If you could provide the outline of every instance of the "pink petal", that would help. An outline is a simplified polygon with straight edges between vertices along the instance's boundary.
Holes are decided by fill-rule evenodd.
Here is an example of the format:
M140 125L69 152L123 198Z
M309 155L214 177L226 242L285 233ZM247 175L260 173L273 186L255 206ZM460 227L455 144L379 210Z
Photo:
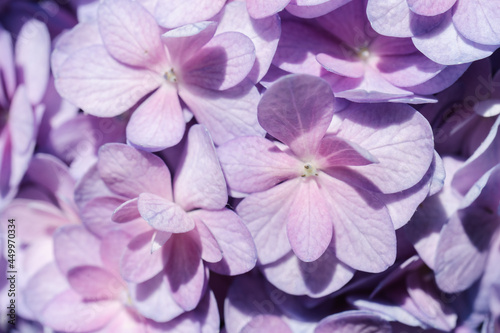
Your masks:
M317 260L326 250L332 241L333 227L332 221L327 204L323 198L317 180L310 178L316 176L312 176L304 179L297 179L298 186L295 190L286 221L287 225L287 235L294 253L302 261L309 262Z
M164 84L144 101L135 111L132 115L126 129L127 139L130 143L144 150L151 151L158 151L175 145L180 142L184 134L185 128L185 122L176 88L168 84Z
M4 107L7 105L7 101L12 97L17 86L16 77L15 66L13 56L14 55L13 48L12 38L11 33L4 29L0 29L0 43L2 51L2 56L0 60L0 66L2 69L2 76L4 81L3 83L5 92L0 93L0 102Z
M289 0L248 0L246 2L248 11L251 17L256 18L254 19L259 19L275 14L284 9L286 5L291 1Z
M45 24L40 21L35 19L31 19L23 24L17 40L15 49L16 65L22 71L21 82L26 85L28 97L32 104L36 104L40 102L45 92L49 77L49 61L51 45L49 32Z
M291 247L287 236L286 227L286 220L291 206L290 193L294 193L298 185L298 181L286 181L266 191L255 193L245 198L237 207L237 212L247 226L254 239L257 250L259 261L262 264L272 263L291 251Z
M196 238L194 233L178 234L174 235L170 241L174 250L165 268L165 270L172 295L177 304L187 311L193 310L198 304L203 294L205 284L207 278L201 257L201 244L199 238Z
M217 211L199 210L193 213L196 217L201 219L214 237L222 254L222 260L216 263L211 263L207 265L211 270L223 275L234 275L246 273L252 269L256 264L257 256L254 242L249 231L243 223L239 216L232 211L224 208L224 209Z
M103 46L92 46L72 54L60 67L55 82L57 90L62 96L88 113L97 116L111 117L121 114L133 106L144 96L159 86L161 76L148 70L129 67L118 62L111 57Z
M156 195L148 193L142 193L139 197L138 204L138 208L141 215L148 223L152 227L157 230L174 233L183 233L192 230L195 226L194 222L186 213L183 208L173 202Z
M462 1L458 1L453 13L453 23L461 35L470 40L477 43L491 45L496 45L500 44L500 25L499 21L500 15L500 10L499 5L491 1L477 0L470 0Z
M166 281L167 278L163 271L154 277L144 282L131 287L130 291L134 306L140 314L152 320L159 322L164 322L169 321L185 312L175 301L169 288L169 284Z
M396 252L396 240L394 228L386 207L370 192L354 188L325 174L321 174L320 182L321 186L320 191L328 204L328 208L334 228L333 242L338 259L355 269L371 272L381 272L394 263Z
M333 105L334 98L329 83L319 78L307 75L291 75L280 79L271 86L262 97L258 107L258 116L259 122L268 133L289 146L296 155L305 160L313 157L317 151L321 140L330 124L334 112Z
M54 233L54 248L56 261L62 273L65 274L72 269L79 266L92 265L101 265L101 260L99 250L100 243L98 238L91 234L82 225L73 225L60 228Z
M169 242L164 247L161 251L151 252L151 242L154 232L153 230L140 234L131 240L124 252L121 262L121 274L124 279L130 282L139 283L146 281L161 272L168 260L168 253L166 249L170 249Z
M126 287L126 283L105 269L95 266L80 266L70 270L67 275L68 281L73 289L85 299L94 300L112 300L117 298Z
M217 34L229 31L234 31L243 33L251 39L255 47L256 60L249 76L253 83L259 82L268 70L277 47L281 30L279 17L276 15L261 19L257 21L249 16L245 1L234 1L226 4L224 11L217 27Z
M205 261L213 263L218 262L223 258L221 249L216 239L210 230L203 221L199 218L191 215L196 223L196 229L199 233L202 250L201 257Z
M333 166L348 165L354 166L358 165L366 165L379 162L375 156L355 143L349 141L333 135L326 135L321 141L317 155L314 160L314 163L321 169Z
M105 145L100 148L99 153L98 169L101 177L108 187L114 192L130 198L133 198L144 192L154 193L169 200L172 200L170 173L167 167L160 158L150 153L137 150L127 145L115 143L111 143Z
M227 189L224 177L212 140L208 131L203 125L194 125L189 131L187 141L174 181L174 191L175 201L187 211L197 208L201 208L214 210L223 208L227 202Z
M218 13L224 5L226 1L224 0L194 0L189 1L177 0L159 0L155 10L155 16L159 24L167 28L176 28L188 24L203 21L209 19Z
M445 12L449 10L455 3L461 1L453 0L407 0L408 5L411 10L415 13L420 15L429 16L434 16Z
M255 48L251 40L243 34L236 32L225 32L215 36L204 46L188 61L182 65L181 72L183 84L196 85L206 89L221 90L225 90L233 87L242 81L248 74L254 65L255 57Z
M340 262L336 257L334 251L330 247L318 260L311 262L304 262L299 259L291 252L287 255L274 263L262 266L261 269L267 280L281 290L292 295L307 295L311 297L322 297L340 289L354 276L354 270Z
M227 181L230 189L246 193L254 193L266 190L283 181L291 178L299 176L303 166L299 160L282 151L274 144L270 141L266 139L258 137L241 137L228 142L218 148L217 152Z
M82 177L76 185L74 197L75 201L79 208L81 208L91 200L97 197L113 197L120 198L120 196L116 195L108 189L108 188L101 178L98 171L97 167L98 166L94 164ZM122 202L128 199L127 198L123 198Z
M123 63L131 66L144 67L154 70L158 70L162 67L166 67L166 54L160 39L161 32L153 16L142 6L138 2L126 0L108 0L100 5L98 9L98 20L99 30L106 48L112 57Z
M260 98L260 93L250 80L244 80L242 83L233 88L223 91L215 91L194 86L184 87L179 91L179 95L193 113L199 123L207 127L215 144L220 145L229 140L241 136L253 136L251 135L263 136L264 132L257 119L257 105Z
M368 107L357 104L352 104L342 112L346 116L337 135L356 143L368 151L378 159L379 163L362 166L349 167L366 177L383 193L394 193L412 187L420 181L427 171L434 156L432 131L427 120L412 108L404 105L385 104L375 104ZM351 180L358 183L356 179ZM379 116L384 113L384 117Z
M59 295L47 304L43 312L42 322L53 329L59 331L78 331L83 332L96 330L106 325L118 312L122 306L121 302L111 301L87 302L82 299L83 298L71 289Z

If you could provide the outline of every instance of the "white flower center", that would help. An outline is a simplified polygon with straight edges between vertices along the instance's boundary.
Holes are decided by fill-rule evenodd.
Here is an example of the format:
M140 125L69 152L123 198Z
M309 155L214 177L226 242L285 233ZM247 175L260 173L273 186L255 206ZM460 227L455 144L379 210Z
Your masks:
M164 78L168 81L172 83L177 83L177 78L173 69L172 67L170 70L164 73Z
M370 51L365 46L358 51L358 57L365 61L369 59L370 55Z
M311 164L310 163L306 163L303 168L303 172L301 176L301 177L318 176L318 172L316 168Z

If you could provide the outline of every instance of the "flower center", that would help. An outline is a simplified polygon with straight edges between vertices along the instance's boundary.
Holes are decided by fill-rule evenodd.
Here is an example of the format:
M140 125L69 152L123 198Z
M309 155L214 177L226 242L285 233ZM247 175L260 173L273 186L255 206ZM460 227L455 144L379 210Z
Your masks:
M173 69L172 67L170 70L164 73L164 78L168 81L172 83L177 83L177 78Z
M316 168L311 164L310 163L306 163L304 166L302 175L301 176L301 177L318 176L318 172Z
M370 52L368 48L367 47L363 47L359 49L357 53L359 58L365 61L369 59L370 55Z

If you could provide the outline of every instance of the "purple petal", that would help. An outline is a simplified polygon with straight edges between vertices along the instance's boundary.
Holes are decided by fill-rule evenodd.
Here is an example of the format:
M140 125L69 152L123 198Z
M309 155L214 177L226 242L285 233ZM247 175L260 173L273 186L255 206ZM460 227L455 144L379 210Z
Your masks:
M255 245L250 233L238 215L227 209L223 209L218 211L198 210L195 216L200 218L215 238L222 254L222 261L215 263L211 263L207 266L212 270L220 274L231 275L243 274L251 270L255 265L257 259Z
M144 150L151 151L158 151L175 145L181 141L185 131L185 122L176 88L168 84L164 84L144 101L140 105L132 115L126 129L127 139L130 143Z
M248 0L246 2L248 11L251 17L256 18L254 19L259 19L275 14L284 9L286 5L291 1L289 0Z
M461 1L453 0L407 0L408 5L411 10L415 13L420 15L429 16L434 16L445 12L450 9L455 3Z
M26 85L28 97L32 104L36 104L40 102L45 92L49 77L49 60L51 48L50 37L47 27L40 20L32 19L24 23L17 39L15 51L16 63L22 73L20 82Z
M369 107L357 104L353 104L343 111L345 118L337 135L356 143L368 151L378 159L379 163L351 168L369 179L382 193L394 193L412 187L420 181L427 171L434 156L432 131L427 120L412 108L404 105L382 104L376 104ZM384 117L379 116L384 113ZM405 153L400 155L400 151Z
M366 311L347 311L329 316L320 321L314 332L315 333L326 333L330 332L347 333L362 333L367 332L388 333L392 333L392 329L390 324L380 316L374 313Z
M120 223L129 222L142 216L140 214L137 205L138 198L135 198L122 203L113 211L111 218L114 222Z
M396 240L394 228L386 207L371 193L360 189L356 189L325 174L321 174L320 182L321 186L320 191L328 203L328 208L334 228L334 234L333 243L335 247L336 256L343 262L355 269L371 272L381 272L394 263L396 252Z
M451 13L447 12L444 19L439 26L428 33L413 38L414 45L425 55L432 60L438 63L446 65L450 65L466 63L481 59L489 56L498 47L476 43L465 38L459 33L453 24L452 20Z
M250 80L244 80L242 83L233 88L223 91L216 91L193 86L185 87L186 89L179 91L179 95L193 113L199 123L207 127L215 144L220 145L236 137L243 136L263 136L264 132L257 120L257 104L260 98L260 93Z
M184 312L184 310L174 300L168 284L165 280L167 278L163 271L151 279L131 287L130 291L134 306L138 311L139 313L148 318L158 322L163 322L171 320Z
M210 230L202 220L192 215L191 216L194 220L196 224L196 229L200 236L201 246L202 250L201 257L203 260L212 263L219 262L223 258L222 251L216 239Z
M245 198L237 207L237 213L246 224L252 235L255 242L260 264L267 264L275 261L291 251L291 249L286 230L286 219L291 206L290 193L294 193L298 185L298 181L286 181L266 191L255 193Z
M197 208L201 208L214 210L223 208L227 202L227 189L223 173L217 157L214 145L207 129L201 125L194 125L189 131L187 141L178 170L175 175L174 184L174 191L175 201L187 211Z
M128 65L148 68L152 70L159 70L167 65L166 55L160 37L161 32L153 16L142 6L138 2L126 0L108 0L100 5L98 9L98 20L99 30L106 48L110 54L117 60Z
M144 282L158 274L163 268L168 260L168 254L167 250L170 250L170 242L167 242L161 251L151 252L151 243L154 232L153 230L140 234L131 240L124 252L121 262L121 274L124 279L131 282L138 283Z
M322 297L340 289L354 276L354 270L340 262L336 257L333 250L330 248L317 260L309 263L301 261L291 252L287 255L274 263L260 267L267 280L284 292L294 295L307 295L311 297Z
M60 67L55 80L57 91L65 98L91 115L110 117L121 114L136 104L145 95L159 86L161 76L148 70L129 67L118 62L111 57L103 46L92 46L72 54Z
M333 105L334 98L329 83L319 78L307 75L291 75L280 79L271 86L262 97L258 107L258 114L259 122L268 133L289 146L296 155L306 160L315 156L320 142L331 122L334 110Z
M437 249L436 262L436 281L441 290L448 292L456 292L464 290L467 288L480 277L484 270L489 250L489 245L493 234L497 228L498 224L498 218L482 209L472 208L459 211L451 217L447 224L443 228Z
M115 301L108 301L88 302L84 301L80 295L71 290L67 290L59 295L47 304L43 312L42 322L46 325L58 331L91 331L100 329L110 321L123 305L119 302Z
M354 78L358 78L362 77L365 73L365 63L359 59L353 58L352 59L335 56L332 56L328 54L321 53L316 56L316 60L327 70L336 74L343 76Z
M242 81L248 74L254 65L255 57L255 48L251 40L243 34L236 32L225 32L214 37L190 59L182 65L181 72L183 84L196 85L206 89L223 90L233 87Z
M375 156L355 143L349 141L333 135L326 135L321 141L319 149L314 161L320 169L326 168L334 166L348 165L355 166L366 165L379 162Z
M120 197L111 192L101 178L98 171L97 167L98 166L94 164L82 177L77 184L75 191L75 196L74 198L76 203L80 209L91 200L97 197L114 197L118 199ZM128 199L123 198L119 204Z
M120 271L120 263L122 255L125 250L132 239L131 235L121 230L114 230L109 232L101 239L100 254L105 268L110 272L118 276Z
M273 315L261 315L254 316L251 321L244 326L240 332L243 333L250 333L263 332L266 330L272 332L293 333L289 325L284 322L281 318Z
M287 218L287 235L292 249L299 259L306 262L315 261L324 253L332 241L333 227L327 204L323 198L319 188L320 186L316 180L309 177L302 180L297 179L298 186L295 190Z
M159 24L167 28L176 28L188 24L206 20L217 14L223 7L226 1L224 0L202 0L188 1L188 2L181 0L159 0L155 9L155 16Z
M137 197L140 193L147 192L155 194L172 201L170 173L167 167L160 158L150 153L137 150L127 145L115 143L111 143L105 145L100 148L99 153L98 169L101 177L108 187L116 193L131 198Z
M57 263L60 269L64 274L76 267L90 265L101 265L101 260L99 250L100 243L98 238L89 233L82 225L73 225L60 228L54 233L54 252Z
M214 36L217 26L216 22L206 21L187 25L168 31L162 35L162 39L168 50L171 60L173 66L177 67L192 57Z
M249 16L246 7L245 1L234 1L226 4L223 14L217 27L217 33L231 31L235 31L243 33L251 39L255 47L256 60L249 76L253 83L259 82L268 70L277 47L281 30L279 17L275 15L264 18L257 21Z
M193 310L198 304L203 294L205 284L207 278L201 257L201 246L199 238L194 237L194 233L187 233L174 235L170 241L173 243L172 248L175 252L171 254L168 262L165 268L167 278L173 297L177 304L187 311Z
M174 233L183 233L192 230L195 226L194 222L186 213L182 207L171 201L150 193L143 193L139 196L138 205L138 209L141 215L148 223L152 227L157 230Z
M258 137L244 137L237 138L222 145L217 150L226 179L230 188L234 190L246 193L252 193L266 190L283 181L294 177L298 177L302 168L302 163L297 159L282 151L274 144L270 141L266 139Z
M292 3L287 5L286 10L295 16L303 18L313 18L321 16L326 14L338 8L351 1L352 0L331 0L327 1L314 1L314 6L304 2L304 5L296 5Z
M120 294L126 287L124 282L108 271L102 268L94 266L80 266L70 270L67 275L68 281L73 289L85 299L96 300L105 300L103 299L111 300L120 296Z
M491 45L496 45L500 44L500 9L498 5L490 1L478 0L474 1L468 0L464 1L460 0L454 8L453 15L453 23L461 35L470 40L477 43Z

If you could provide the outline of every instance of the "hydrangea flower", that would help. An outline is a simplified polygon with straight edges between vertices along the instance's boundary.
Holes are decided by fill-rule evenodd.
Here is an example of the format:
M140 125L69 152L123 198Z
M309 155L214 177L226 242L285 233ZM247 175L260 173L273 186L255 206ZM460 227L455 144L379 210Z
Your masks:
M255 246L249 232L236 214L225 207L227 200L226 185L215 153L215 149L206 128L198 124L191 128L172 182L169 169L159 157L123 144L106 144L100 149L97 167L90 170L81 181L77 190L78 200L83 213L83 221L88 228L101 235L120 226L133 237L124 248L120 271L123 278L127 281L141 284L130 292L140 314L156 321L164 322L196 307L207 289L208 269L227 275L241 274L253 268L256 261Z
M102 117L110 117L118 115L137 105L127 126L127 141L149 151L156 151L178 144L185 132L184 103L200 123L208 127L216 143L221 143L236 136L254 134L262 132L256 120L255 108L259 95L251 81L245 79L255 62L254 46L250 39L241 33L227 32L215 36L216 22L202 22L186 26L163 33L154 18L140 3L129 0L107 0L99 5L97 23L81 24L60 40L52 57L57 89L61 95L90 114ZM121 22L130 22L136 29L126 29Z
M371 28L365 12L367 4L362 0L354 0L338 9L311 22L305 22L294 19L284 20L282 24L282 35L273 64L286 71L294 73L304 73L323 77L331 83L335 96L358 102L378 102L387 101L413 103L427 103L435 101L432 97L424 96L435 93L451 85L466 69L468 65L447 67L431 60L415 48L410 38L393 38L380 35Z
M57 230L54 236L54 247L57 261L47 265L35 275L27 288L28 293L26 297L31 307L37 312L39 320L46 326L59 331L72 332L162 332L170 330L216 332L219 320L214 297L208 292L196 309L164 323L159 323L144 317L138 312L130 295L135 285L126 282L120 276L120 268L121 250L132 237L125 232L118 230L112 231L100 239L80 225L63 227ZM46 288L49 283L53 288Z
M417 206L429 193L430 180L428 176L433 158L432 132L426 120L413 109L403 106L380 105L376 110L359 105L352 105L334 116L334 98L328 83L318 78L306 75L291 75L278 80L264 94L259 105L258 117L261 124L277 142L257 137L244 137L235 139L219 147L218 152L227 182L232 191L250 194L237 206L237 212L247 224L256 242L260 263L267 279L289 294L323 295L338 289L352 277L353 269L374 272L383 271L394 262L396 251L395 229L405 224ZM316 260L327 260L319 266L313 265ZM307 265L317 267L308 272Z
M459 0L441 0L437 1L415 0L368 0L367 13L373 28L379 33L387 36L412 38L414 45L429 58L438 63L448 65L467 63L487 57L500 46L500 10L497 4L491 1Z

